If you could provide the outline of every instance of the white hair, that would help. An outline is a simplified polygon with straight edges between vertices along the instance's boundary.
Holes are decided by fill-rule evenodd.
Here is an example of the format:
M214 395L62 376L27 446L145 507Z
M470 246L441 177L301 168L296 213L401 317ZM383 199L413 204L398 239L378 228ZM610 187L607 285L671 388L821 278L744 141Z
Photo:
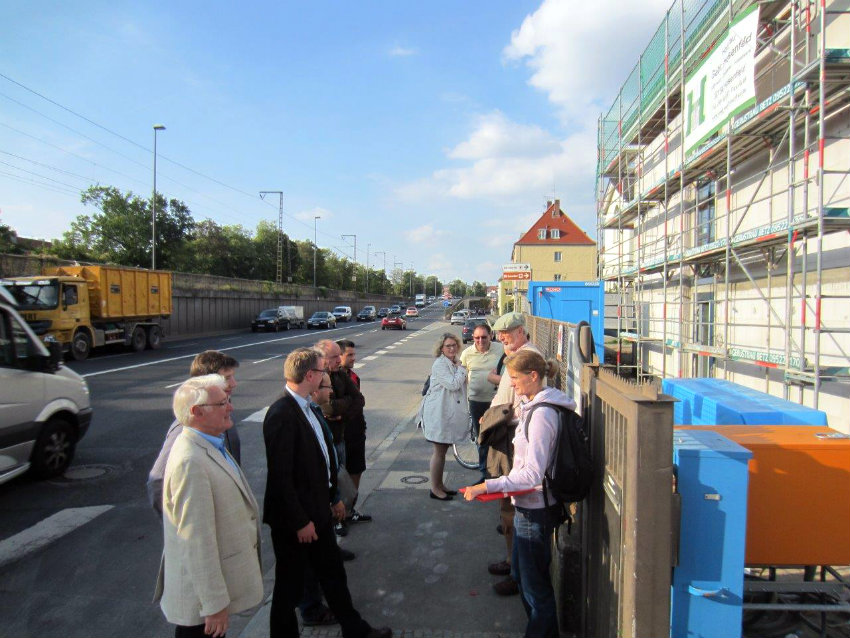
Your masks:
M179 423L188 426L192 407L209 402L209 388L218 387L224 391L228 388L227 381L221 374L209 374L190 378L184 382L175 392L172 405L174 414Z

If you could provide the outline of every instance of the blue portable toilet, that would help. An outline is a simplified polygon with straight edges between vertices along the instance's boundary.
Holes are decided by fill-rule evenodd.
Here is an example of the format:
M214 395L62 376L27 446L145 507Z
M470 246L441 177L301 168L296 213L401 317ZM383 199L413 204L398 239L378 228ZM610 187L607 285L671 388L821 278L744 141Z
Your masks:
M604 293L601 281L529 281L528 286L528 297L532 315L575 324L585 321L590 325L599 362L604 361Z
M681 504L681 516L678 549L678 563L673 572L671 592L671 638L737 638L741 636L745 554L747 503L749 475L748 465L752 452L714 431L682 430L674 430L674 463Z

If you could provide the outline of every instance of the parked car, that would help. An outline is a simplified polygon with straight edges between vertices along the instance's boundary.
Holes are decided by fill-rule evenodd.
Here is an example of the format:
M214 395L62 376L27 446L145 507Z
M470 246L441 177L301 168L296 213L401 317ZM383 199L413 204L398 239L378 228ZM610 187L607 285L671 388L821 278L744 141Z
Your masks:
M369 305L364 307L357 315L357 321L372 321L376 320L377 316L376 310L374 306Z
M451 315L450 322L451 325L456 325L454 324L463 325L466 319L466 315L464 311L456 311Z
M38 478L47 478L63 474L72 461L77 443L86 434L92 418L89 390L85 380L75 372L62 365L61 343L55 341L45 345L16 311L16 303L5 290L0 291L0 403L3 409L0 421L0 484L28 471Z
M351 307L347 306L338 306L333 309L332 313L337 321L341 321L348 322L352 319L352 312Z
M278 308L271 308L260 312L251 323L251 332L264 331L272 331L276 332L280 330L283 324L288 328L288 323L284 318L282 321Z
M405 315L408 318L418 318L419 316L419 312L417 308L412 306L407 308Z
M469 318L464 322L462 330L462 339L464 344L473 341L473 333L476 326L481 325L486 325L490 328L489 322L485 318L481 317L482 318Z
M382 319L381 328L382 330L393 329L406 330L406 320L398 313L391 313Z
M307 329L318 328L335 328L337 323L336 318L333 313L325 311L316 311L309 319L307 323Z
M278 306L278 313L282 320L286 320L285 327L282 328L286 330L290 328L305 328L304 310L303 306Z
M389 308L379 308L377 312L377 316L378 318L382 318L386 317L389 313L390 312Z

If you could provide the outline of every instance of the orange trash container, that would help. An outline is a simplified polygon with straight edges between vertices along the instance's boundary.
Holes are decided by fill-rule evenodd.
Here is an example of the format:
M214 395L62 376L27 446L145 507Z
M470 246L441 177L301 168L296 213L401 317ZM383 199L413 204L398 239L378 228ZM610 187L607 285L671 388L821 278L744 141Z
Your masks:
M850 437L830 428L818 426L717 425L713 426L677 426L676 429L706 429L715 431L750 450L754 454L749 463L749 487L745 561L747 565L799 566L804 565L850 565Z

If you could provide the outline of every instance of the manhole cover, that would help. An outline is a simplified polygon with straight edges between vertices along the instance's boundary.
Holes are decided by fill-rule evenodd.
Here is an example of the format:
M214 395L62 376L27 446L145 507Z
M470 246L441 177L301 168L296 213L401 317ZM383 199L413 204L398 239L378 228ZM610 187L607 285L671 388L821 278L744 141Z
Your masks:
M104 465L83 465L69 468L64 474L62 478L73 481L88 480L99 478L109 473L114 469L110 466Z
M410 475L400 478L401 482L406 484L413 485L417 485L422 484L428 482L429 478L421 475Z

